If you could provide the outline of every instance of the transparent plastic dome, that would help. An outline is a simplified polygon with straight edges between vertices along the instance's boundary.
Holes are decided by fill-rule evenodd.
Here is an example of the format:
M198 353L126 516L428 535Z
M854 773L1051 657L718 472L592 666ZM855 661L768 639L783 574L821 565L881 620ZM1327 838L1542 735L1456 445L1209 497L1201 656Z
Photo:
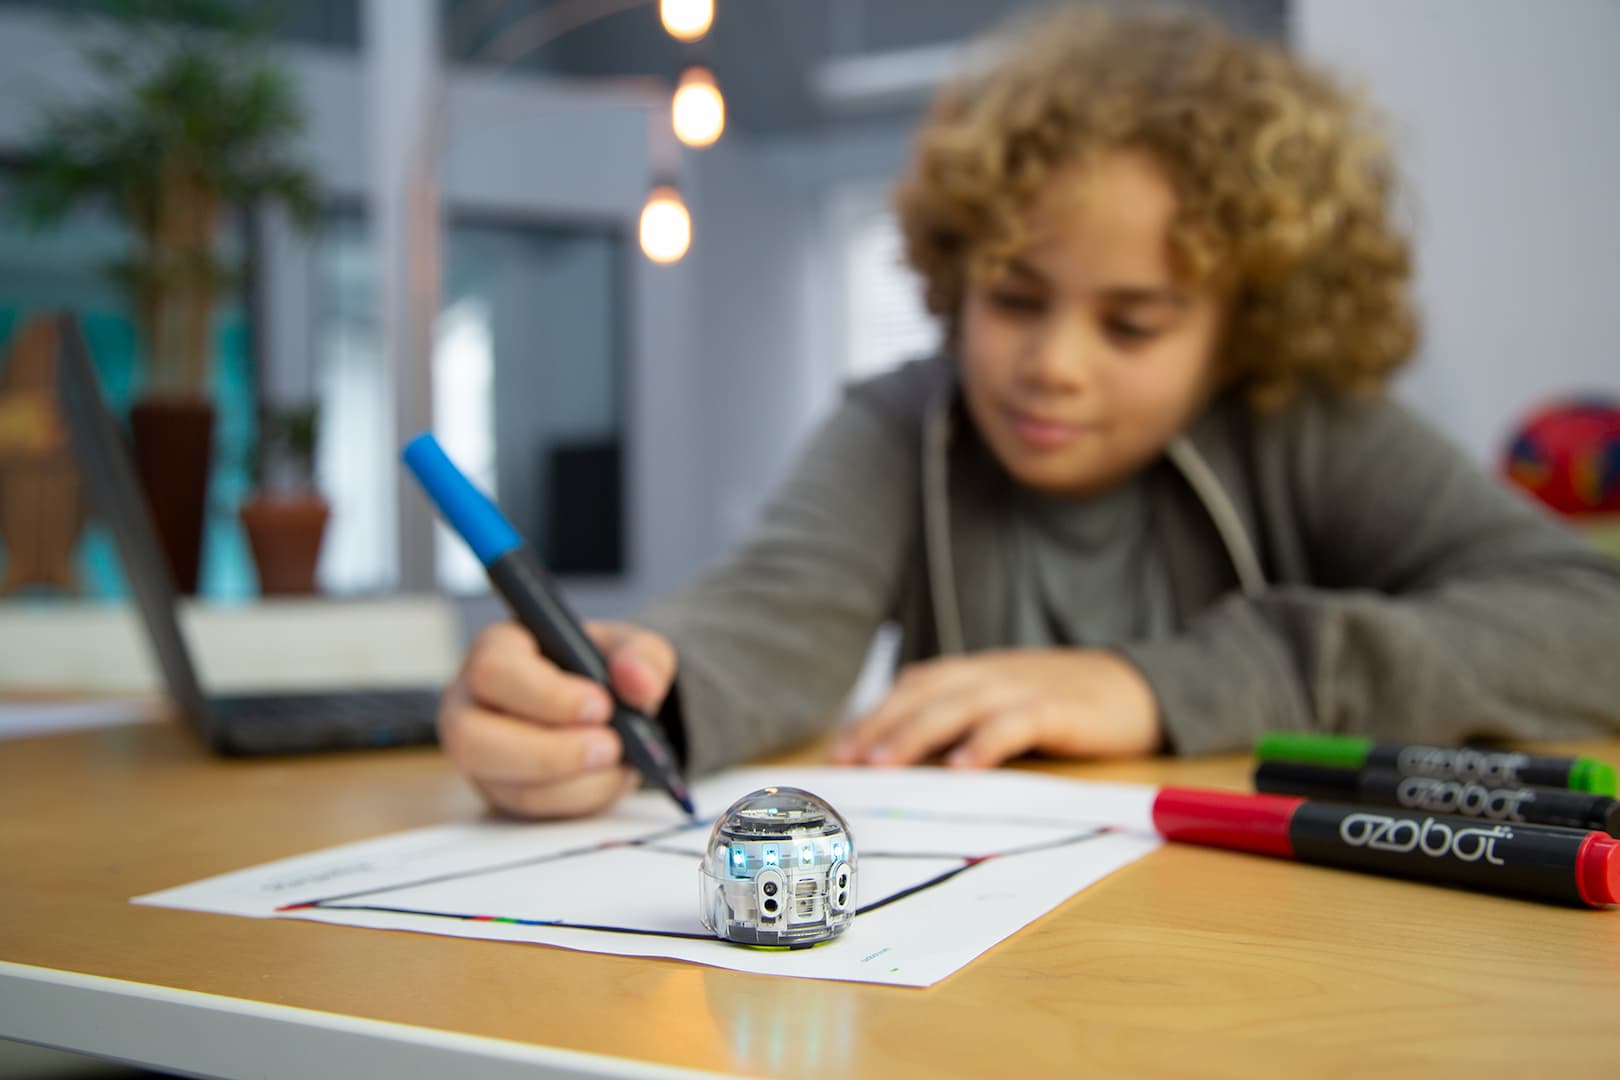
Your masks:
M700 913L705 926L721 938L747 945L805 947L834 937L846 929L857 908L857 856L847 823L826 801L799 788L771 787L758 790L738 800L717 821L710 834L700 873Z

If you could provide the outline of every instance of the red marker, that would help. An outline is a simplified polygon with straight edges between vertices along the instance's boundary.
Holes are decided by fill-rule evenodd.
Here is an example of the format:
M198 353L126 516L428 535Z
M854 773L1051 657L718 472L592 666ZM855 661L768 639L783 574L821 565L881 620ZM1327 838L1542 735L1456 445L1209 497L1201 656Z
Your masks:
M1387 808L1310 801L1302 798L1166 787L1157 794L1152 813L1155 828L1169 839L1280 856L1287 858L1569 904L1600 907L1620 902L1620 841L1601 832L1547 826L1497 822Z

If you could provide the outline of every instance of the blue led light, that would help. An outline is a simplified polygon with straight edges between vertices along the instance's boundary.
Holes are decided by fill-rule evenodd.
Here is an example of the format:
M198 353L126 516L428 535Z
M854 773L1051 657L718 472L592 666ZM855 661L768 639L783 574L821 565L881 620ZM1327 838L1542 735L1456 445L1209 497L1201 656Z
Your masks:
M745 868L746 862L746 854L744 850L741 846L736 846L731 849L731 860L733 868L739 872Z
M778 866L778 855L777 848L773 846L764 848L763 857L763 861L766 866Z
M836 861L843 857L844 846L842 842L836 840L832 842L831 849L832 858Z

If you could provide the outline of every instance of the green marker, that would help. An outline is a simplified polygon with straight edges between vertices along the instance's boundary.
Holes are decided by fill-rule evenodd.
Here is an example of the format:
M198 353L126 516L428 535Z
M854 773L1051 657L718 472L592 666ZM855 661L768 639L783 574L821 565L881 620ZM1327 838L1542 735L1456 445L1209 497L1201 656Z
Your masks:
M1256 743L1256 754L1261 761L1287 761L1345 768L1381 767L1394 770L1403 775L1476 782L1494 788L1526 785L1567 789L1611 797L1616 795L1616 772L1612 765L1587 756L1568 757L1531 755L1515 751L1502 751L1467 747L1455 748L1378 742L1368 737L1316 735L1286 732L1264 734Z

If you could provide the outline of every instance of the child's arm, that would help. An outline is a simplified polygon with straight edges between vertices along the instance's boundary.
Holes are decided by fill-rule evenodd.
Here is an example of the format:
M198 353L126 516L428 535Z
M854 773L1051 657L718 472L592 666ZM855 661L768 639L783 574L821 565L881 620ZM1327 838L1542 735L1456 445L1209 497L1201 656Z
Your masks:
M1613 736L1620 721L1620 564L1598 554L1476 469L1446 442L1393 403L1308 405L1257 423L1255 460L1285 462L1290 498L1270 510L1267 529L1296 529L1309 565L1310 584L1281 584L1254 598L1233 594L1195 618L1184 633L1168 641L1140 643L1121 649L1155 687L1170 744L1182 753L1239 749L1269 728L1347 731L1449 743L1471 736L1536 737Z
M915 425L890 414L857 389L810 441L786 483L774 494L748 542L689 588L652 607L636 620L664 634L675 646L680 660L674 696L684 734L686 766L695 774L765 754L804 739L832 720L858 673L873 635L891 610L903 563L916 540L918 470Z

